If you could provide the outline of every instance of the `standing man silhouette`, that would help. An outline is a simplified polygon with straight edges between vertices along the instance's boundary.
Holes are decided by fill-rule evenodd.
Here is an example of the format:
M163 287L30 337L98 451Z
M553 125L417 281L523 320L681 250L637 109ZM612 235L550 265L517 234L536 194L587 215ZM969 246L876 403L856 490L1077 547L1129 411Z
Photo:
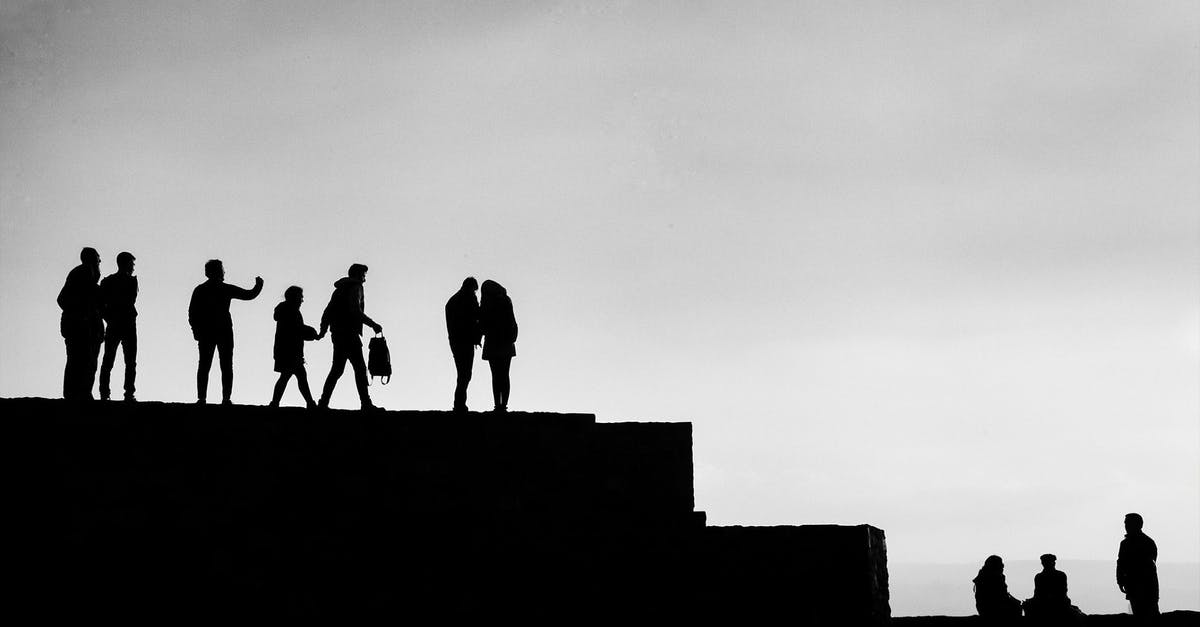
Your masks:
M1157 547L1154 541L1142 531L1144 520L1138 513L1130 513L1125 516L1124 523L1126 534L1119 547L1116 572L1117 583L1121 591L1125 593L1130 603L1132 613L1135 617L1148 622L1156 619L1159 615L1159 586L1156 569Z
M340 279L334 284L334 290L321 318L320 336L324 335L327 330L332 332L333 353L331 369L327 377L318 406L326 409L337 382L344 371L346 362L350 362L354 372L355 381L362 410L379 409L372 403L369 395L367 369L363 355L361 335L363 324L369 326L378 334L383 328L365 314L364 286L368 269L366 265L355 263L348 269L348 276Z
M189 308L189 322L199 349L199 363L197 373L197 396L199 404L206 404L208 378L214 350L218 351L222 378L222 404L230 405L233 379L233 328L229 308L232 299L251 300L257 297L261 291L264 283L262 277L256 277L254 289L247 290L224 282L225 274L221 260L212 259L205 263L205 274L208 280L196 287L193 292Z
M100 373L100 394L102 400L110 400L110 379L118 345L122 347L125 371L124 378L124 400L131 402L135 401L135 386L137 343L135 302L139 291L138 278L133 276L135 258L130 252L120 252L117 257L118 271L104 278L101 282L102 314L107 326L104 342L104 350Z
M479 324L479 304L475 294L478 289L478 284L475 278L469 277L464 280L460 289L447 302L445 306L446 323L449 342L457 373L457 378L453 401L453 412L467 412L466 400L468 386L471 379L475 347L480 345L481 335Z
M93 400L92 387L95 381L97 359L104 336L104 326L101 315L101 302L98 282L100 278L100 256L94 248L86 247L80 253L81 263L70 271L56 300L61 309L60 332L64 339L67 357L64 370L63 397L70 400Z

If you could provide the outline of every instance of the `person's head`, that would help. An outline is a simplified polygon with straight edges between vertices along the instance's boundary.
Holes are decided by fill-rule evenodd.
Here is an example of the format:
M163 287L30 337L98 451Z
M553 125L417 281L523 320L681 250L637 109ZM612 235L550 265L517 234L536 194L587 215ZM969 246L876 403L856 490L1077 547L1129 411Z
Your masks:
M204 269L206 277L213 280L223 280L224 274L223 264L220 260L212 259L205 263Z
M286 289L284 295L285 301L299 306L303 301L303 290L298 286L291 286Z
M1124 525L1127 532L1131 532L1140 531L1143 527L1144 521L1141 515L1137 513L1128 513L1124 519Z
M1001 557L996 555L991 555L984 561L983 570L990 571L1002 572L1004 567Z
M462 284L461 291L468 291L473 292L479 289L478 283L474 277L467 277Z
M355 263L349 267L348 274L349 277L361 283L365 283L365 280L368 268L365 264Z
M496 296L504 294L505 290L501 285L490 279L483 282L480 289L482 296Z
M1056 562L1056 555L1047 553L1040 556L1040 560L1042 565L1045 569L1050 570L1054 569Z
M122 252L117 255L116 261L117 261L118 270L126 274L133 274L134 268L135 256L128 252Z
M98 266L100 263L100 257L97 251L93 248L89 247L84 247L80 253L80 259L83 264L87 265Z

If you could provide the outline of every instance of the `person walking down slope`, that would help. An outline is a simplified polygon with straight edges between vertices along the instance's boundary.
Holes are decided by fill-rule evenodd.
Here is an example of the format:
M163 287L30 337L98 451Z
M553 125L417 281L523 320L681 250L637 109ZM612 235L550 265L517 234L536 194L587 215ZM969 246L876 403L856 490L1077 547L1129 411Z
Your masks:
M445 314L448 338L457 373L453 402L453 412L466 412L467 388L471 379L475 347L480 346L481 338L479 323L479 304L474 293L478 290L478 284L475 278L469 276L463 282L461 287L445 304Z
M320 408L327 408L334 389L345 368L347 360L351 363L362 410L378 409L372 402L369 395L367 369L363 354L361 334L363 326L369 326L377 333L382 332L382 327L365 314L364 286L368 269L366 265L355 263L348 269L348 276L335 281L333 293L321 319L321 337L328 331L332 333L333 353L332 366L325 382L322 394L318 404Z
M515 342L519 334L512 303L504 287L492 280L485 280L481 287L480 326L484 339L482 358L489 362L492 378L492 388L496 412L507 412L510 389L509 371L512 359L515 355Z
M1157 575L1156 564L1158 550L1154 541L1142 531L1144 523L1142 516L1136 513L1128 513L1123 521L1126 531L1125 538L1120 542L1117 562L1116 577L1119 589L1125 593L1130 604L1132 615L1144 621L1154 621L1159 615L1159 584Z
M86 247L80 253L81 263L70 271L57 297L57 303L61 309L60 332L64 339L67 359L64 370L63 389L63 398L70 400L93 400L92 389L95 379L98 354L104 335L104 325L101 314L101 300L98 282L100 278L100 256L94 248Z
M103 317L107 325L104 342L104 350L100 373L100 394L102 400L109 400L111 392L110 387L111 372L114 365L118 345L122 348L124 363L124 400L131 402L135 401L135 386L137 346L136 317L137 313L135 304L139 291L138 277L134 276L135 257L130 252L120 252L117 257L118 271L104 278L100 284Z
M270 406L278 407L289 380L294 374L300 392L308 408L314 408L316 404L311 394L304 362L304 342L322 338L313 327L304 324L300 308L304 298L302 289L297 286L291 286L285 292L285 300L277 305L274 311L276 328L273 351L275 371L279 373L279 377L275 385Z
M199 361L197 373L197 396L199 404L206 404L208 378L214 351L218 351L222 378L222 404L231 404L231 397L233 378L233 355L234 339L232 321L229 308L232 299L253 300L262 290L264 283L262 277L256 277L254 288L247 290L224 282L225 272L221 260L212 259L205 263L206 280L194 289L189 307L189 322L199 349Z

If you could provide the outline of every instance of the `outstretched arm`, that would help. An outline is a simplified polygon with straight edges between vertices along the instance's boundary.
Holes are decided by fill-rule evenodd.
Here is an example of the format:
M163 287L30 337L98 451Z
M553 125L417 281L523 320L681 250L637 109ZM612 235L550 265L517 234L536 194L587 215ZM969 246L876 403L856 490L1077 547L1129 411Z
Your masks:
M243 300L251 300L257 297L262 290L264 283L262 277L256 277L254 288L247 290L233 285L229 285L230 293L232 298Z

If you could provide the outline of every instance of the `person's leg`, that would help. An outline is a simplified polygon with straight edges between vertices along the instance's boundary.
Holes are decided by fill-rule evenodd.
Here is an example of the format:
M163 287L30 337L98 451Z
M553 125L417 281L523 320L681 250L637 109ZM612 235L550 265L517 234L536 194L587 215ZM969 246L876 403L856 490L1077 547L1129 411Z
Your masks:
M499 359L499 376L501 401L500 406L506 410L509 402L510 384L510 375L509 377L512 356Z
M453 408L457 411L466 411L467 390L472 374L474 351L473 346L466 349L455 349L453 353L457 376L453 402Z
M365 409L373 407L373 404L370 398L368 386L368 374L361 344L348 349L348 358L352 366L354 373L355 381L361 405Z
M135 396L136 360L137 362L137 337L136 326L131 323L122 336L122 345L125 371L124 380L124 386L125 400L134 400Z
M503 404L503 388L501 383L502 371L501 358L492 357L488 362L491 373L491 384L494 402L494 407L496 411L501 411L504 409Z
M88 400L93 399L92 391L95 384L101 348L103 342L103 338L99 336L89 336L86 346L87 355L81 378L81 385L82 397Z
M217 345L222 378L222 403L227 404L231 403L231 396L233 381L233 342L232 333L227 337L222 339Z
M308 407L313 407L315 402L312 396L308 381L306 369L301 365L295 373L297 379L298 387Z
M339 378L343 374L347 358L347 351L344 345L334 342L331 368L327 376L318 405L322 407L327 407L331 398L334 388Z
M216 343L209 339L202 339L198 341L199 358L197 374L197 396L198 402L202 404L206 402L206 396L209 373L211 366Z
M78 391L79 387L78 382L79 377L78 372L81 360L80 349L80 344L75 337L64 337L64 342L66 354L66 362L64 367L63 388L63 399L74 399L78 398Z
M110 389L111 371L114 364L118 346L121 342L121 335L111 324L105 336L103 346L103 355L100 368L99 385L100 396L102 400L109 400L111 391Z
M281 372L274 387L272 398L269 404L272 407L278 407L282 396L285 390L287 384L291 376L291 372Z

